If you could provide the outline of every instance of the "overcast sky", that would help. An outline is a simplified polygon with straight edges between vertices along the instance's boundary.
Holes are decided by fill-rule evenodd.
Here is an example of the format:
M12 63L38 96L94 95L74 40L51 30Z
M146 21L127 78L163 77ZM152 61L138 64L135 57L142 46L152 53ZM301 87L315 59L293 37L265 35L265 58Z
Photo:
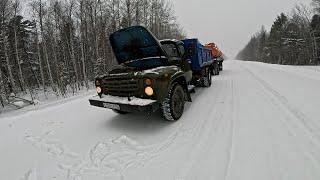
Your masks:
M245 45L253 34L258 31L263 24L269 30L276 16L282 12L290 13L292 8L298 3L303 3L310 6L311 0L172 0L175 6L176 15L181 25L185 30L189 37L198 37L202 43L206 43L212 41L217 43L220 48L224 51L227 56L234 57Z

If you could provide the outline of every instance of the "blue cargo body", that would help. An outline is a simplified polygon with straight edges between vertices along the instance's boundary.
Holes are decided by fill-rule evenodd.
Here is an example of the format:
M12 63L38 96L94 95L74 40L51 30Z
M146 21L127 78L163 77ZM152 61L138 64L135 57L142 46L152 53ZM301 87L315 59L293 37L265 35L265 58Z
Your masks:
M203 67L207 66L213 63L214 61L214 57L213 59L212 53L210 49L206 48L200 43L198 39L184 39L186 40L182 40L184 44L184 47L187 52L187 58L191 60L191 67L193 71L201 71Z

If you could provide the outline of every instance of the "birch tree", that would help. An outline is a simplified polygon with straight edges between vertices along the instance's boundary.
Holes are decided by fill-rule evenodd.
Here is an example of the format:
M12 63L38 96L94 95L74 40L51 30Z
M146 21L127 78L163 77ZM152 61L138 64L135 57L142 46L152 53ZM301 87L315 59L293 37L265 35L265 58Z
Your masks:
M13 29L14 33L14 42L15 56L18 67L18 71L19 81L21 91L25 91L25 86L24 77L22 72L22 68L21 65L23 62L20 58L18 47L17 27L21 26L20 25L19 23L18 13L20 5L18 0L15 0L14 5L13 3L14 14L14 18L12 24Z

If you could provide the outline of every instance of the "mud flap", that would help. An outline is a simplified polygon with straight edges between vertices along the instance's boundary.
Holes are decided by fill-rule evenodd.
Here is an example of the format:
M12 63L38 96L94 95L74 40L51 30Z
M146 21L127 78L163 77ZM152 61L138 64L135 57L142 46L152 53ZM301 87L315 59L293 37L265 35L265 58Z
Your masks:
M195 86L190 85L188 86L187 87L185 93L186 93L186 97L185 98L187 99L184 99L188 102L192 102L191 94L189 93L195 93Z

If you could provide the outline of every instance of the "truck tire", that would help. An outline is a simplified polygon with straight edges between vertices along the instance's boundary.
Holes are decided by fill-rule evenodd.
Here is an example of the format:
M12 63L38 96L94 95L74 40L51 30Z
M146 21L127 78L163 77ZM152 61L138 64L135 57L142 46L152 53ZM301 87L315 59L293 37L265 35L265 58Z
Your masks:
M180 119L184 111L185 99L185 92L183 88L180 84L176 83L172 85L167 96L164 101L161 105L162 114L165 119L169 121L176 121Z
M216 73L217 71L216 75L220 75L220 72L218 64L216 67Z
M223 63L221 63L223 62L219 63L219 70L222 71L223 71Z
M219 75L219 67L218 63L215 62L212 67L211 75L212 74L214 76Z
M206 87L210 87L212 84L212 79L211 72L207 67L206 72L205 77L204 75L202 82L203 80L203 86Z
M124 111L118 110L111 110L114 112L118 114L123 115L124 115L129 113Z
M214 76L216 75L215 67L213 65L211 68L210 66L211 75Z

